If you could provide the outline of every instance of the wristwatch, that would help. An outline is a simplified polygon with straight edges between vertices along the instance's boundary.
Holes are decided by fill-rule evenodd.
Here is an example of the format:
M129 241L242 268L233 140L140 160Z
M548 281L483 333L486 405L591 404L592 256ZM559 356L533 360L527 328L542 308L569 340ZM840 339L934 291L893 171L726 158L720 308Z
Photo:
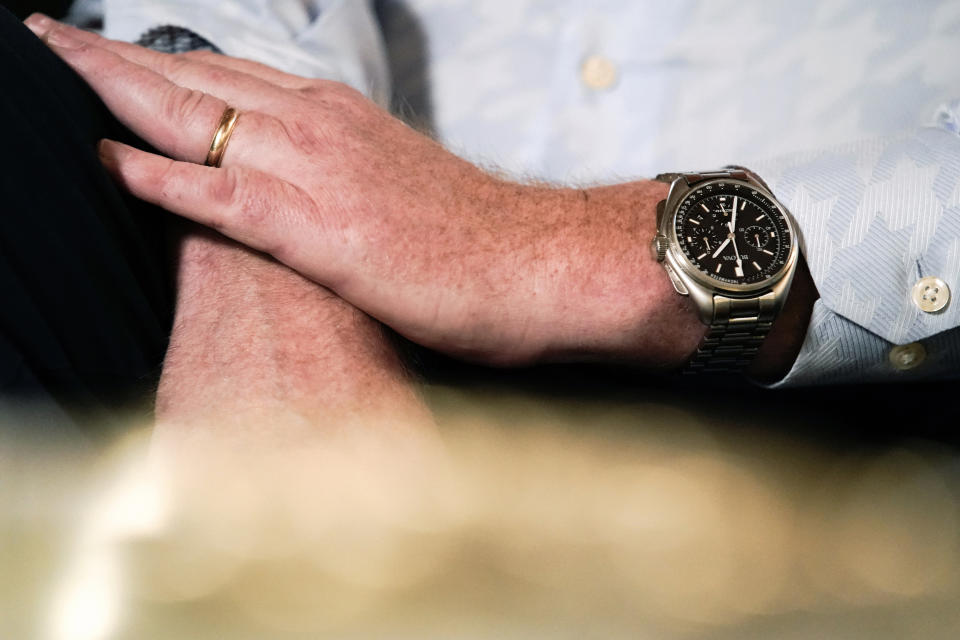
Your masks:
M686 366L685 372L726 372L742 370L752 361L784 303L798 262L798 247L794 221L785 207L775 199L767 186L757 175L742 167L729 167L720 171L696 173L668 173L657 176L657 180L670 184L668 195L657 207L657 232L652 243L656 258L664 266L677 293L691 298L697 308L700 318L709 328L698 349Z

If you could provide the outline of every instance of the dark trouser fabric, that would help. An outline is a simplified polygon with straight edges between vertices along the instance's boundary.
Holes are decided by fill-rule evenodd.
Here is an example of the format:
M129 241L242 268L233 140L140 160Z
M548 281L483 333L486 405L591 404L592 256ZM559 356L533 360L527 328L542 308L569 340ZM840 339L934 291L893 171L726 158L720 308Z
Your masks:
M54 404L87 427L113 418L114 409L125 402L148 399L157 378L167 342L172 314L172 294L165 254L164 226L168 215L120 192L102 168L95 151L98 140L108 137L143 146L111 116L93 92L37 38L6 10L0 8L0 225L0 399L6 407L30 399Z

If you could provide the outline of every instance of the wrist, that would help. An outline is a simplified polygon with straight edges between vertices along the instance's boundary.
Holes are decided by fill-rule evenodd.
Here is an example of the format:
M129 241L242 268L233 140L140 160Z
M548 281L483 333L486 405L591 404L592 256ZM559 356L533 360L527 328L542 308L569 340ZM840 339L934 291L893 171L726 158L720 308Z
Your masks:
M594 360L625 361L652 368L680 369L698 348L707 330L690 298L676 293L664 268L651 253L649 242L656 230L656 205L667 196L668 185L657 181L639 181L631 183L581 190L559 190L556 208L571 213L566 218L576 223L558 226L570 233L549 234L563 239L537 278L565 283L557 294L563 302L538 311L548 318L562 318L552 324L543 360ZM761 382L782 377L794 362L805 335L817 290L801 257L788 298L748 373Z
M592 360L625 361L652 368L677 369L696 348L705 331L690 300L676 294L665 272L650 251L650 240L655 232L657 203L665 198L668 185L655 181L638 181L629 183L579 190L559 190L562 201L554 206L566 212L565 221L548 235L558 240L538 276L543 282L557 282L556 301L544 313L550 318L560 320L550 323L550 340L543 357L548 360Z
M623 258L611 264L615 275L599 309L598 319L609 342L608 347L613 358L633 362L649 368L675 369L682 365L696 348L705 333L705 328L699 320L694 306L688 298L676 295L669 278L650 250L650 240L656 232L656 205L666 197L669 185L655 181L640 181L632 183L590 190L590 200L594 205L589 214L630 220L631 226L621 232Z

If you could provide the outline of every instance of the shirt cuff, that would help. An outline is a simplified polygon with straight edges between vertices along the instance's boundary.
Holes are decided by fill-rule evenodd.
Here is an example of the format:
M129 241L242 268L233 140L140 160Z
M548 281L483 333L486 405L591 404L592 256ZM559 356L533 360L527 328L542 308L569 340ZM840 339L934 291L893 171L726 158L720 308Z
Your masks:
M900 345L892 344L828 308L821 299L814 306L807 335L795 362L787 375L778 382L767 386L772 388L850 383L906 382L960 378L960 329L943 332L922 341Z
M957 102L945 105L937 116L938 126L923 128L913 133L786 157L752 167L767 181L775 195L793 213L799 228L799 241L819 293L803 348L789 374L775 386L826 383L897 380L947 376L957 371L960 303L949 298L945 307L934 312L920 308L912 292L922 278L938 278L947 284L950 298L960 294L960 136L956 134ZM920 360L903 357L904 349L891 353L894 347L907 345L926 356Z

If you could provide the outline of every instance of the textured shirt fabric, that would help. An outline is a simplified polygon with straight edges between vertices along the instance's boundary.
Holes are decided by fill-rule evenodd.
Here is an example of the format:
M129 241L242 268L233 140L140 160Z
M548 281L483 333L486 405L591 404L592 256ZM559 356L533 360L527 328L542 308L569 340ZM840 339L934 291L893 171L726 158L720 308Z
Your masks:
M781 201L796 214L801 229L804 254L820 294L805 342L792 370L780 384L810 384L845 381L872 381L957 376L960 368L960 307L955 298L939 313L925 313L914 304L911 294L914 284L924 276L940 276L951 289L952 296L960 295L960 135L944 126L930 126L908 133L783 157L770 162L754 163ZM914 369L899 371L888 358L892 345L920 342L929 356Z
M251 59L301 76L335 79L353 86L384 106L389 104L390 82L385 50L377 22L367 3L355 0L92 0L101 4L104 15L103 35L115 39L135 41L151 28L168 25L188 28L229 55ZM81 4L90 0L82 0L74 5L75 13Z
M923 276L939 276L958 297L960 288L960 3L950 0L909 2L818 0L802 4L764 0L594 0L417 0L369 3L358 0L103 0L106 36L133 41L152 26L185 25L229 54L254 59L294 73L344 81L386 105L393 80L393 105L404 115L427 124L449 149L480 165L494 165L515 176L571 184L613 183L667 171L705 170L738 163L757 169L798 220L801 246L820 294L801 353L782 385L916 379L960 376L960 301L935 314L922 312L911 300L912 285ZM898 370L888 358L892 346L921 341L928 357L914 369ZM601 64L606 77L591 80L588 64Z

